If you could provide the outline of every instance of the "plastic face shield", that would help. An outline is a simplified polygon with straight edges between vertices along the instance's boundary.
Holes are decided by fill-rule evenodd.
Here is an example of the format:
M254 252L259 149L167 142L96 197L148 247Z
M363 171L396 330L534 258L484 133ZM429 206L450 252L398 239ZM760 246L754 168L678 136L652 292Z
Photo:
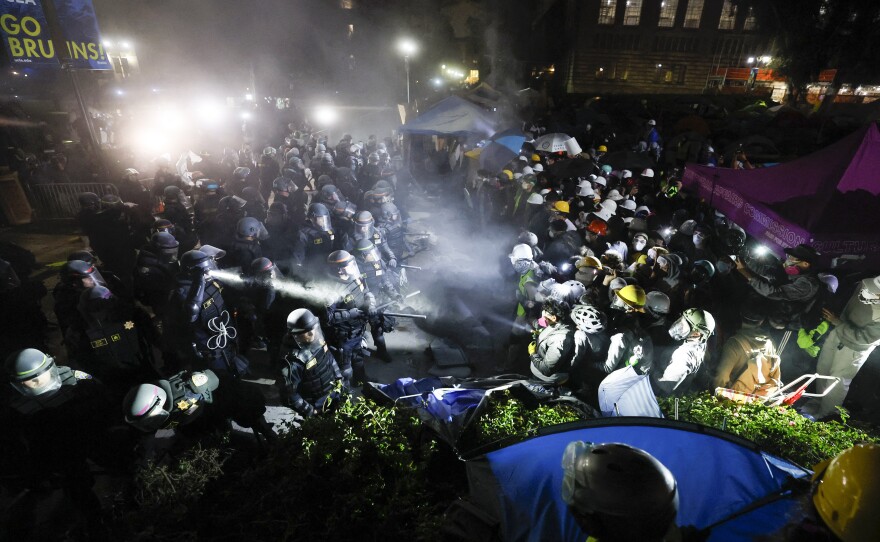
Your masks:
M342 267L338 268L337 275L341 281L347 282L358 278L361 274L358 267L356 262L353 260Z
M381 259L377 248L375 246L367 251L362 251L362 260L368 263L373 263L377 262Z
M38 375L27 380L16 382L12 382L12 386L22 395L34 397L54 391L60 388L62 384L57 367L54 363L54 358L49 358L52 360L49 368Z
M302 332L293 334L294 341L300 349L304 349L313 350L324 343L324 338L321 326L317 325L309 330Z
M862 288L859 293L858 298L861 303L866 304L873 305L880 304L880 295L873 293L867 288Z
M689 336L691 332L691 325L684 317L680 317L669 327L669 333L672 338L679 341L683 340Z
M329 216L316 216L314 218L315 222L315 226L322 231L327 232L332 231L331 220Z

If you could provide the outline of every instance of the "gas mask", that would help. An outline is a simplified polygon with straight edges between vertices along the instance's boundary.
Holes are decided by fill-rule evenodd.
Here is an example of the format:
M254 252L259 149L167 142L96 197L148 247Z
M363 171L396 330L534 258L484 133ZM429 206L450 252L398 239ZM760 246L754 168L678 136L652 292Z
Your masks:
M683 317L679 317L669 328L669 334L674 340L681 341L685 339L691 334L692 330L690 323Z
M786 275L791 276L795 276L800 275L801 271L796 262L790 259L786 259L783 265L784 271Z

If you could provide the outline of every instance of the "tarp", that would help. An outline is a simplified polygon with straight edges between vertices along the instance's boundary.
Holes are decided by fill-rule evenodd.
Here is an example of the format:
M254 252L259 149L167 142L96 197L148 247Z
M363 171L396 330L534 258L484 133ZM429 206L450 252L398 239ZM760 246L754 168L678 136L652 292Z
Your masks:
M486 139L497 131L496 120L491 113L468 101L457 96L451 96L439 102L430 109L400 127L400 132L419 135L439 135L463 137L479 136Z
M722 522L711 530L710 541L752 540L755 535L775 532L787 521L788 512L796 508L795 499L789 495L757 507L734 518L730 517L776 492L784 493L793 479L806 479L810 472L794 464L760 451L753 443L698 425L668 420L641 418L616 418L581 422L575 429L568 424L559 432L536 437L492 452L468 462L471 500L500 523L500 538L506 541L560 541L583 542L588 537L577 525L561 498L562 471L561 458L568 443L578 440L596 443L620 442L643 449L667 466L677 480L680 502L677 525L703 528Z
M880 262L880 238L876 234L880 219L880 135L877 124L870 125L815 153L774 167L749 170L737 170L687 164L683 179L684 185L693 189L711 205L726 215L780 256L785 248L802 243L810 244L823 254L826 265L835 257L847 254L866 256L858 265L862 267L876 267Z

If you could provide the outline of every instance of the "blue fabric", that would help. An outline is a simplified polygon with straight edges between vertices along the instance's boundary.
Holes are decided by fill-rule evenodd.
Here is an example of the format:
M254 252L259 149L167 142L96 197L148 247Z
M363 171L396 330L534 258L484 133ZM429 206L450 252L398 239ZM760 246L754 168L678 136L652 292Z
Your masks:
M483 148L480 154L479 159L480 168L485 170L493 174L500 172L502 168L518 156L518 151L514 151L500 142L495 141L491 141Z
M668 467L677 480L681 504L676 524L702 528L721 520L778 489L796 472L800 477L810 474L793 464L749 449L721 438L667 426L628 425L589 427L538 437L485 455L497 484L503 540L552 540L582 542L587 538L573 520L561 498L562 454L568 443L578 440L597 443L621 442L646 450ZM748 514L749 521L738 518L716 528L712 540L748 540L752 534L773 532L784 524L791 501L772 506L773 513L758 511Z
M452 423L454 418L465 414L470 410L476 408L486 393L486 390L478 389L451 389L447 388L433 391L427 398L426 409L430 414L439 420L448 423Z
M377 388L393 400L406 396L422 395L430 392L436 388L442 387L442 383L439 379L430 377L418 380L412 378L406 377L397 380L390 384L380 386ZM398 402L398 404L402 404L407 406L416 407L422 405L423 397L409 397Z
M457 96L451 96L439 102L430 109L421 113L419 116L400 127L400 132L405 133L425 135L452 135L460 137L476 136L487 137L495 132L496 119L493 114L470 102Z

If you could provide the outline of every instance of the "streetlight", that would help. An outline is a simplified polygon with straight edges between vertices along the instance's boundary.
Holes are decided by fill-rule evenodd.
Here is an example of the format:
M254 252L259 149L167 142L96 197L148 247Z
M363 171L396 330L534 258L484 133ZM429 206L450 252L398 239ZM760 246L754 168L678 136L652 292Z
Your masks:
M416 53L418 49L418 44L413 40L409 38L402 38L397 45L399 51L404 55L407 89L407 103L410 103L410 72L409 61L410 57Z

